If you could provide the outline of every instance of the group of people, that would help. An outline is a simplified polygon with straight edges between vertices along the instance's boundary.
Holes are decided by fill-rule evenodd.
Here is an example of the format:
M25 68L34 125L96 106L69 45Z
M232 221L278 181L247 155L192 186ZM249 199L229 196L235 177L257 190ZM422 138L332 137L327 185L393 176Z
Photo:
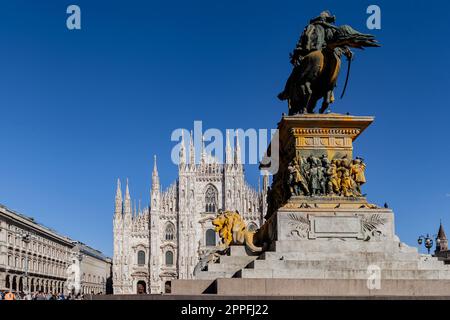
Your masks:
M288 183L291 195L296 196L304 195L307 196L334 196L357 197L362 196L361 189L361 185L366 182L365 173L366 166L362 158L349 159L345 156L339 159L329 160L325 154L320 157L311 156L307 157L296 157L288 164Z
M83 300L84 296L82 294L74 295L70 294L66 295L63 293L45 293L42 291L30 292L26 293L21 291L16 293L9 291L4 292L0 291L0 300Z

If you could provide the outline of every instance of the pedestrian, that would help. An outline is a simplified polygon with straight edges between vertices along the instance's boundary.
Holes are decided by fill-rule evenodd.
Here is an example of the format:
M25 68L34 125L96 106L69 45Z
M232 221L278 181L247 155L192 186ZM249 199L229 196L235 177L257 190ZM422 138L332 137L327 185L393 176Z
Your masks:
M14 293L13 294L10 290L9 292L5 294L5 300L14 300L16 299Z
M38 291L40 292L36 295L36 299L34 300L46 300L44 293L42 291Z

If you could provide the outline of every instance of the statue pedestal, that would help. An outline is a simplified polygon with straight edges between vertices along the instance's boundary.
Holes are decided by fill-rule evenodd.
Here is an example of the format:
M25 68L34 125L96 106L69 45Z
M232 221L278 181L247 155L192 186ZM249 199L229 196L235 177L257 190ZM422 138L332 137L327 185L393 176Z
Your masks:
M388 209L371 209L367 208L355 209L346 208L332 209L322 208L318 205L314 208L296 209L281 208L272 218L276 225L276 234L275 241L308 240L314 240L323 238L328 239L338 239L347 242L357 240L361 240L368 241L372 239L391 241L395 238L393 212ZM269 225L273 221L268 221Z
M208 264L208 269L200 277L212 282L192 282L192 288L198 283L198 293L205 293L205 285L219 295L322 296L450 296L450 266L429 255L420 255L416 248L405 245L395 234L393 210L370 204L360 191L363 182L360 161L353 161L353 141L373 122L373 117L360 117L332 114L284 116L279 123L279 167L267 196L268 206L267 220L254 236L253 242L257 246L264 246L266 251L256 257L236 255L221 257L220 263ZM319 192L314 194L308 191L320 187ZM179 283L180 291L189 284Z
M293 116L283 116L278 125L278 138L279 152L275 155L270 154L270 147L267 154L271 156L271 164L276 170L273 174L273 182L268 197L268 210L266 218L270 217L275 211L287 204L292 197L292 191L289 187L289 168L294 161L307 162L308 170L312 167L315 160L321 162L318 166L322 171L321 175L326 175L332 161L336 162L338 174L342 175L341 167L347 167L350 171L350 166L353 160L353 141L373 122L374 118L369 116L355 116L335 114L305 114ZM340 195L328 190L315 199L304 199L313 202L322 201L318 198L329 198L324 201L332 202L336 205L342 202L351 202L352 198L356 198L354 202L367 203L361 195L349 197L349 194ZM308 196L313 193L311 182L311 178L305 182L309 189L309 193L301 193ZM312 176L311 172L301 172L306 181L308 175ZM322 164L327 160L329 164ZM328 185L322 188L329 189Z
M354 187L359 178L357 173L352 166L358 161L353 161L353 141L373 122L373 117L358 117L333 114L324 115L309 114L305 115L283 117L279 124L279 170L274 176L272 185L268 197L268 219L255 236L258 245L266 244L269 249L253 262L239 272L239 277L246 279L309 279L316 284L310 287L311 293L348 295L349 281L367 281L373 276L380 281L402 281L394 294L407 295L408 288L420 294L424 294L423 284L415 284L416 280L443 280L450 283L450 268L429 255L419 255L416 248L406 246L395 234L393 211L368 203L366 198L359 193L347 197L341 189L334 193L324 189L322 194L312 196L307 194L299 195L293 194L292 182L302 181L310 191L318 181L334 181L337 189L346 183ZM332 162L341 175L329 174ZM325 283L330 280L339 281L329 287ZM304 294L306 290L302 289L291 294ZM275 289L270 289L266 294L277 294ZM317 167L322 171L322 175L317 174ZM315 173L319 178L311 178ZM276 280L271 282L276 287Z
M307 156L311 155L316 156L327 155L329 159L347 157L351 159L353 155L353 142L373 121L375 117L367 116L354 116L331 113L329 114L307 114L291 116L283 116L278 125L280 146L281 153L280 160L284 163L290 162L295 154L299 156Z

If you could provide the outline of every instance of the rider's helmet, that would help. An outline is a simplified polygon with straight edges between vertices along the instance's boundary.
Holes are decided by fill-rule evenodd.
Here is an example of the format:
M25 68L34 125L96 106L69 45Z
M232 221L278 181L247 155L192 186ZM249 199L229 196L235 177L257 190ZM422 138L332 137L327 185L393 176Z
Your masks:
M312 22L316 22L321 21L329 23L333 23L336 21L336 17L329 12L331 11L325 10L327 11L322 11L319 16L315 18L310 21L312 24Z

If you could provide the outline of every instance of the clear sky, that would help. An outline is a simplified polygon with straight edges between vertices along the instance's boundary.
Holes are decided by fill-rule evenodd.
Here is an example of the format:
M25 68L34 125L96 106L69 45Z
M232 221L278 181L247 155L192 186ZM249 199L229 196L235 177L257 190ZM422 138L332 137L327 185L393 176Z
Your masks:
M375 122L356 142L354 153L366 159L368 183L363 187L370 201L382 205L387 202L396 214L396 230L402 241L415 246L418 234L436 233L440 218L450 233L450 170L446 167L450 154L449 95L450 45L448 41L450 26L448 1L282 1L247 0L241 1L152 1L146 0L108 1L104 0L42 1L0 1L0 151L0 203L28 215L70 237L79 240L112 255L112 223L116 178L129 179L132 198L148 204L153 154L157 154L161 182L165 187L177 178L177 167L171 163L170 153L174 144L169 137L175 128L192 128L194 120L202 120L204 128L274 128L287 106L276 98L290 72L288 57L306 23L326 8L337 16L337 24L349 24L360 31L373 33L384 46L356 52L346 96L333 105L334 112L376 116ZM66 28L66 7L71 4L80 5L82 14L82 30L70 31ZM381 6L381 30L368 30L366 9L371 3ZM247 165L246 171L249 182L256 187L258 176L257 165ZM339 96L344 78L342 74L336 91Z

